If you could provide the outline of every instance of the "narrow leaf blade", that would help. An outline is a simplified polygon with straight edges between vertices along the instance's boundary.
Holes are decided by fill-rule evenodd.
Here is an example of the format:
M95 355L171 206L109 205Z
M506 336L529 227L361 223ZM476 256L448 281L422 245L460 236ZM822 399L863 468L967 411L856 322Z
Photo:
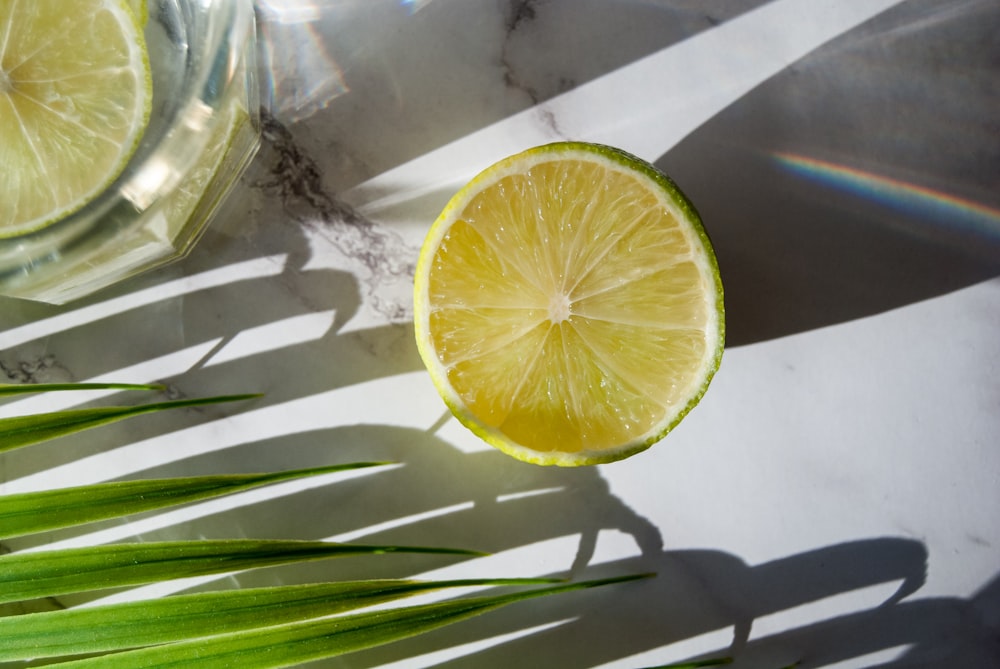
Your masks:
M0 603L150 583L179 578L224 573L284 564L340 557L393 553L423 553L470 556L482 555L478 552L448 548L404 546L376 546L307 541L228 539L123 544L27 553L17 553L0 556Z
M74 526L96 521L160 509L181 504L218 497L270 484L354 469L384 465L389 463L362 462L270 473L208 476L167 479L154 479L108 483L28 493L0 496L0 539Z
M164 390L165 386L158 384L97 383L47 383L29 384L0 384L0 397L10 395L59 391L104 390L137 390L160 391Z
M566 584L501 595L478 597L293 623L119 653L65 663L64 667L85 669L99 667L107 669L160 669L182 666L188 669L222 669L237 666L241 669L273 669L333 657L417 635L523 600L624 582L648 576L639 575Z
M469 579L433 582L409 580L380 580L284 586L182 595L154 600L0 618L0 662L116 651L307 620L394 600L434 590L475 586L521 586L556 583L555 579Z
M203 398L185 399L131 406L96 407L5 418L0 419L0 452L7 451L42 442L111 423L135 416L167 410L252 399L261 396L256 394L244 394Z

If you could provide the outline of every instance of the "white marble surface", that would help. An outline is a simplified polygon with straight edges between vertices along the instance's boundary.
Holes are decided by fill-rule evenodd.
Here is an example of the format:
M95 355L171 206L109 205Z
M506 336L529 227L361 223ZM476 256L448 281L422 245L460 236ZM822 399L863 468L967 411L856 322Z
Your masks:
M209 536L320 538L463 546L494 553L476 560L389 556L374 562L319 564L230 577L231 584L270 583L346 576L608 574L657 571L656 580L521 605L422 638L324 663L331 667L527 667L633 669L698 657L734 656L734 667L998 667L1000 662L1000 140L997 123L1000 7L990 0L535 0L267 0L258 2L273 92L262 152L204 239L188 259L67 308L0 299L0 366L9 381L164 381L170 397L261 391L254 402L145 418L0 458L2 490L10 492L118 478L288 468L379 458L401 463L381 470L287 485L52 539L60 543ZM622 463L578 470L535 468L487 449L449 417L422 369L411 338L410 279L421 236L456 186L497 157L559 137L602 141L629 149L669 172L696 202L716 246L727 292L728 344L720 372L702 403L663 443ZM0 407L3 414L137 398L89 395L29 398Z

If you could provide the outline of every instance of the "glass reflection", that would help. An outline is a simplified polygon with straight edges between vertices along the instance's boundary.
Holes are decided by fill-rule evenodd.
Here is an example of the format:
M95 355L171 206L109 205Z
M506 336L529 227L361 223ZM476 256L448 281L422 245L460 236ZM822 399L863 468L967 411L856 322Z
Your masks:
M341 67L330 55L317 24L329 13L328 8L310 0L262 0L257 3L260 47L260 56L265 74L262 94L264 101L275 117L288 122L300 121L327 107L332 100L349 91Z

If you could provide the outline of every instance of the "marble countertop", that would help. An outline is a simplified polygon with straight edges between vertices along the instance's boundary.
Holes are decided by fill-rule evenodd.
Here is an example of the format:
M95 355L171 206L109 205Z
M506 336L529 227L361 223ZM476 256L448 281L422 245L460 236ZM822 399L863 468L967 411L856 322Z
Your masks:
M348 576L590 576L656 571L657 579L517 606L429 635L323 664L330 667L525 667L635 669L693 658L733 656L733 667L1000 667L1000 128L997 121L1000 6L988 0L313 0L258 0L268 111L260 154L195 251L182 261L65 308L0 299L0 380L164 382L171 397L260 392L252 402L146 417L0 458L1 490L11 492L130 477L281 469L360 460L391 460L398 466L283 485L102 528L72 541L240 536L352 540L461 546L491 552L480 559L386 556L385 561L278 569L229 578L240 585ZM626 148L670 173L698 206L717 251L726 290L728 343L721 369L701 404L659 445L619 464L570 470L524 465L484 446L449 416L418 360L410 318L411 273L424 232L456 187L495 159L556 138L598 141ZM90 394L29 398L0 407L6 413L121 399Z

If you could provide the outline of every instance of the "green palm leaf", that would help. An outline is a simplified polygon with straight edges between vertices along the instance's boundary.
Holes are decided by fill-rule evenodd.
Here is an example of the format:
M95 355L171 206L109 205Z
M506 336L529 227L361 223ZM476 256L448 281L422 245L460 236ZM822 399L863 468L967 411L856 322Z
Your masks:
M162 599L0 618L0 661L22 660L123 650L311 619L440 589L479 586L531 585L554 583L554 579L472 579L431 582L408 580L355 581L261 588L173 596Z
M556 585L552 579L483 579L428 582L393 580L343 582L189 594L152 600L0 617L0 661L98 655L63 664L68 667L190 667L194 669L282 667L334 656L412 636L522 600L633 580L644 575ZM314 541L227 539L121 544L0 555L0 605L62 595L337 557L403 552L466 556L482 555L474 551L438 547L356 545ZM150 511L304 477L381 464L364 462L281 472L106 483L0 497L0 539L75 526L104 519ZM0 419L0 453L140 415L172 409L251 399L259 395L230 395L125 406L87 408ZM345 615L343 611L443 588L517 586L544 586L503 594L463 598L431 604ZM24 393L72 390L163 390L161 385L77 384L0 385L0 397Z
M61 665L68 668L148 669L153 668L220 669L238 666L242 669L272 669L333 657L417 635L527 599L630 581L649 575L637 575L565 584L500 595L467 598L430 604L311 620L197 639L69 662Z
M160 384L134 384L112 383L49 383L47 384L0 384L0 397L7 395L23 394L56 391L108 390L139 390L162 391L166 387Z
M280 472L252 474L205 476L184 478L126 481L11 495L0 497L0 539L74 526L100 520L130 515L195 501L213 498L280 482L348 470L383 465L389 463L362 462Z
M97 407L62 411L0 419L0 452L12 450L139 415L174 409L245 400L261 396L256 394L245 394L204 398L185 399L131 406Z
M483 555L477 552L459 549L405 546L359 545L312 541L278 540L227 539L118 544L103 546L0 555L0 603L4 603L176 579L338 557L395 553L425 553L470 556Z

